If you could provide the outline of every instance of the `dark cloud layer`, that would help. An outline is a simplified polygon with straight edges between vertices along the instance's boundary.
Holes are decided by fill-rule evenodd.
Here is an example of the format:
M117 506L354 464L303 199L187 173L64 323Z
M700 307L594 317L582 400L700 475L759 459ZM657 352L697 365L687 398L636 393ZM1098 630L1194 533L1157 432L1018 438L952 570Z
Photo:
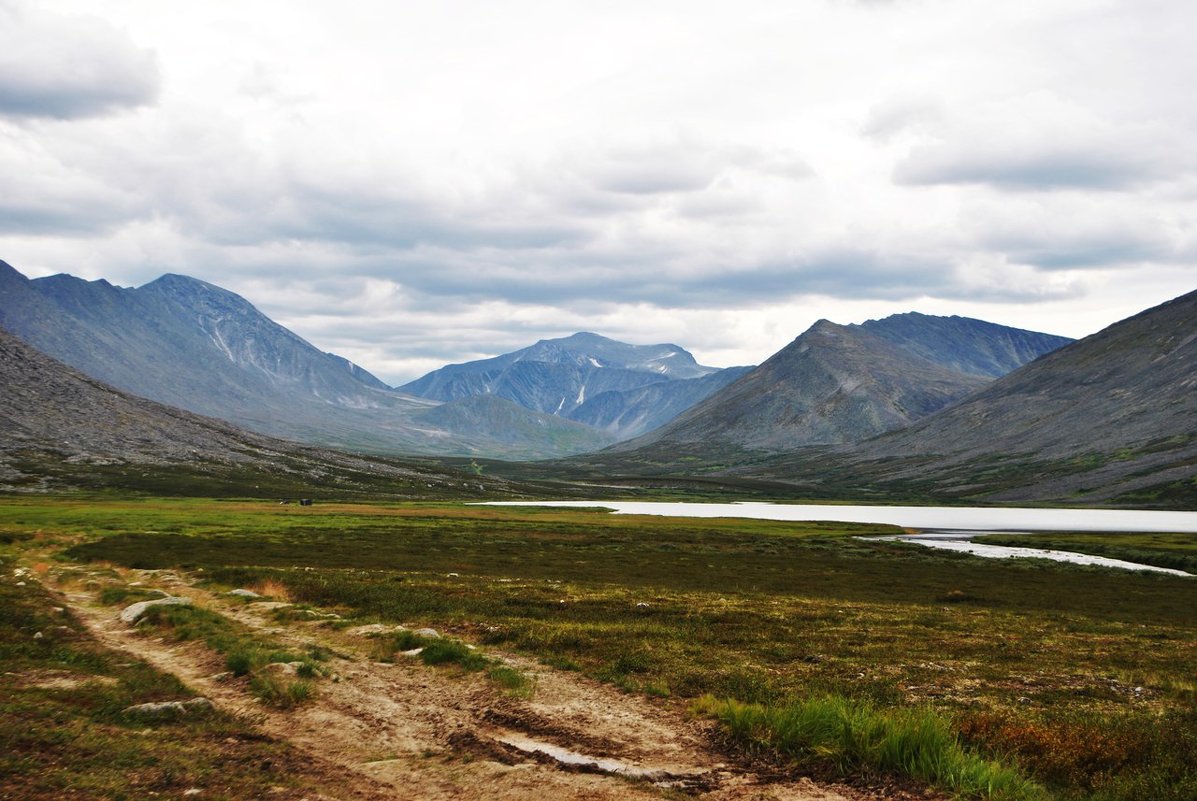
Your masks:
M129 38L104 21L93 17L70 17L45 14L9 2L0 5L0 28L5 32L0 50L0 117L73 119L97 116L154 102L159 90L159 73L156 57L152 52L136 47Z
M1047 143L1032 149L1020 149L1016 143L1008 149L993 144L987 149L968 146L957 148L936 147L917 150L895 168L894 178L901 185L984 184L1003 189L1022 190L1086 189L1105 190L1127 189L1155 180L1164 174L1162 166L1149 157L1139 156L1131 150L1124 152L1111 149L1087 149Z

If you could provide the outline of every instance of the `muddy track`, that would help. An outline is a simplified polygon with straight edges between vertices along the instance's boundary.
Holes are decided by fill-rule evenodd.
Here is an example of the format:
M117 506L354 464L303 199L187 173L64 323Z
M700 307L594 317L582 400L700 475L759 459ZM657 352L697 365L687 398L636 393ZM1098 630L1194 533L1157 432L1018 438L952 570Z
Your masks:
M368 639L314 623L279 623L270 612L278 604L244 603L197 588L181 576L167 572L125 571L123 578L188 598L293 646L322 645L337 654L327 665L337 678L320 680L315 700L289 712L262 706L248 692L243 681L217 678L224 670L221 659L197 643L178 643L131 629L117 619L118 609L98 605L94 593L71 589L66 599L102 643L136 655L173 674L224 709L252 716L266 734L288 741L312 758L314 765L328 765L341 776L342 798L438 800L443 799L645 799L680 793L711 801L842 801L866 797L845 787L820 787L805 779L764 777L733 763L714 746L710 722L690 720L677 703L640 698L573 673L546 668L528 659L493 653L535 679L536 689L530 701L505 695L481 675L428 667L414 658L386 664L367 659Z

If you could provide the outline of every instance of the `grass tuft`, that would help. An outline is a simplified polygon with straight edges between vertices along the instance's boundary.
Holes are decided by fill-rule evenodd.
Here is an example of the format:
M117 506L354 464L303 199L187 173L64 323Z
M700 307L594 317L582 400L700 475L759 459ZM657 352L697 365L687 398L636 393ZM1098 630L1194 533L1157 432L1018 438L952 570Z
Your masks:
M963 748L946 720L930 708L879 709L868 703L831 695L777 704L748 704L706 695L695 702L694 711L717 719L736 740L750 748L771 750L801 763L829 765L842 775L879 773L913 778L950 791L962 797L1006 801L1043 801L1049 797L1042 787L1023 776L1017 769L980 756Z
M249 687L252 693L265 703L279 709L291 709L306 702L315 696L315 688L311 682L301 678L296 679L266 671L260 671L251 678Z

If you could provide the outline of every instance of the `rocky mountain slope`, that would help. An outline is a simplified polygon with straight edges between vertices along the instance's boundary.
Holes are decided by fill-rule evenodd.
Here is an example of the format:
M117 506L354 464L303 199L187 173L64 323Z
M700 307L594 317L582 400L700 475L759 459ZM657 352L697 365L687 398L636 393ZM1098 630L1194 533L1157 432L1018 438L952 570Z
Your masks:
M628 390L604 392L590 398L569 415L572 419L608 432L621 439L631 438L654 430L671 421L687 410L750 371L752 367L729 367L701 377L654 383Z
M895 433L860 446L853 455L853 462L891 463L887 470L870 469L870 474L891 481L933 481L940 490L970 491L970 487L989 486L1002 498L1071 497L1104 500L1121 493L1137 493L1148 501L1154 492L1187 491L1197 496L1197 327L1197 292L1190 293L1123 321L1024 366L957 405ZM919 456L918 465L898 466L893 460Z
M129 395L46 356L0 328L0 487L28 491L117 486L178 494L201 492L247 496L313 491L348 496L363 493L400 496L465 495L511 491L507 482L453 473L432 466L386 459L371 459L311 448L238 429L230 424Z
M425 453L543 459L601 448L613 439L600 431L583 432L558 420L529 415L519 427L528 437L515 443L511 435L511 411L494 420L477 414L459 428L445 428L426 416L439 403L398 393L361 368L336 355L325 353L265 316L240 296L199 280L171 274L136 289L116 287L103 280L90 282L63 274L31 281L0 261L0 324L37 348L91 376L139 396L225 420L259 432L337 448L378 453Z
M975 319L957 316L937 316L908 312L848 327L859 328L923 358L958 372L992 378L998 378L1045 354L1071 343L1071 338L1013 328Z
M951 370L911 353L860 328L841 326L822 319L770 359L658 430L618 446L621 451L647 447L658 450L699 444L715 462L728 450L778 452L806 445L858 441L911 423L982 387L988 380Z
M526 348L488 359L445 366L401 387L402 391L425 398L444 401L487 395L508 399L529 409L589 424L619 438L632 437L662 424L732 380L744 368L733 368L731 373L698 364L691 353L673 344L635 346L583 331L564 338L544 340Z

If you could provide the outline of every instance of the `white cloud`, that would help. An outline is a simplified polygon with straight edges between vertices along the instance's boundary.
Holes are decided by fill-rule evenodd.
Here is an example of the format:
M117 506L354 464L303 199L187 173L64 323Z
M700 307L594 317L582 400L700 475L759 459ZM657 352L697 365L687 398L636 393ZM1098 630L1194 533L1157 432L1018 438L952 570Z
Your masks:
M0 173L10 177L0 204L0 257L31 274L66 271L132 285L172 270L233 288L313 341L397 380L437 360L458 361L584 328L635 341L673 340L722 363L762 360L820 316L846 322L913 308L985 315L998 322L1032 321L1072 335L1192 288L1197 187L1197 57L1188 40L1197 12L1189 3L1061 0L788 3L779 1L622 3L397 4L371 0L340 6L223 0L182 6L139 0L45 0L37 5L0 1L0 19L23 25L20 48L0 54Z

